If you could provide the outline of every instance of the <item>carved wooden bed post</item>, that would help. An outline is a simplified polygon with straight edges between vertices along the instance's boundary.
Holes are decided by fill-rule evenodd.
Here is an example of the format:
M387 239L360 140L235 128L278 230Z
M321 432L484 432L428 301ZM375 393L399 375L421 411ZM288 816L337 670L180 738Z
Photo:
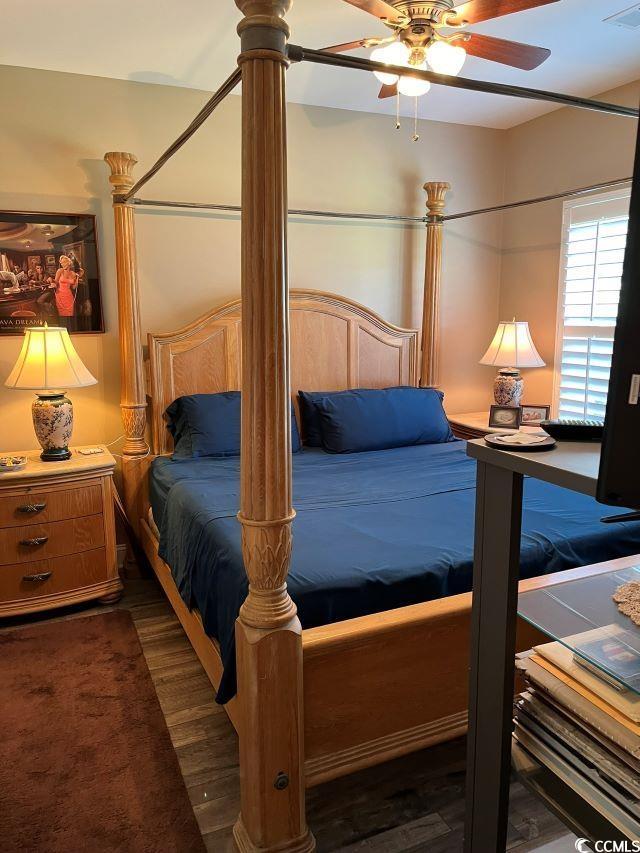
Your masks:
M242 336L242 412L240 521L242 525L243 556L250 589L236 624L236 633L240 727L241 811L233 833L239 851L276 851L302 853L315 850L315 842L306 825L304 805L302 655L301 626L286 585L291 553L291 524L294 514L291 502L291 413L289 367L289 320L287 250L287 182L285 81L288 28L284 18L293 0L235 0L245 16L237 28L241 37L242 99L242 235L241 250Z
M437 386L439 382L440 314L440 291L442 260L442 244L443 216L446 194L451 186L445 182L428 182L424 186L427 196L426 204L428 212L426 228L426 250L424 296L422 328L422 347L420 381L420 387Z
M125 441L122 451L122 471L124 490L124 500L129 521L138 534L140 512L140 495L147 467L140 462L149 454L145 438L146 418L146 400L138 289L134 211L121 197L133 184L132 170L138 159L134 155L124 152L108 152L104 158L111 170L109 180L112 186L115 227L116 266L117 282L121 386L121 413L125 435Z

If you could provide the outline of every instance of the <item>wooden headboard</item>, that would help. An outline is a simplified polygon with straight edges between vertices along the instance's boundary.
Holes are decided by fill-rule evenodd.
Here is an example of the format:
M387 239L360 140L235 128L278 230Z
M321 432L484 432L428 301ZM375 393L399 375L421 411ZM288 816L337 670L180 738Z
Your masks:
M356 387L380 387L418 384L419 334L417 330L403 329L388 323L364 306L340 296L314 290L292 290L290 294L291 364L291 390L294 395L300 390L340 390ZM241 380L241 301L237 299L213 310L186 327L174 332L149 335L149 390L152 432L152 450L156 455L171 451L171 438L166 429L163 414L169 404L179 396L196 393L212 393L239 389Z

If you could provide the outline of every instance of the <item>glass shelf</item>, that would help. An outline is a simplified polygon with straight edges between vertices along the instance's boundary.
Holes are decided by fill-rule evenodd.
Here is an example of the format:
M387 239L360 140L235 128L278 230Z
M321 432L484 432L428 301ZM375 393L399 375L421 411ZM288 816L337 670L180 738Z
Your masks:
M631 619L620 612L612 597L618 587L631 581L640 582L640 565L633 567L557 584L519 594L518 614L529 623L565 646L572 652L576 661L617 689L640 695L640 629Z

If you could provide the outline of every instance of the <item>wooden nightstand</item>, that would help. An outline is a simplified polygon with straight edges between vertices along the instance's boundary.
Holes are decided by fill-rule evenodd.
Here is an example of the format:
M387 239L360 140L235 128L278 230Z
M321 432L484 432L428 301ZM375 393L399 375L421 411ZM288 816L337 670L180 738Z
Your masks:
M517 431L503 428L493 428L488 426L489 416L489 411L479 412L467 413L448 415L449 422L456 437L469 440L481 438L490 433L502 433L515 432Z
M14 616L94 599L106 604L118 599L123 588L117 569L112 475L116 462L105 447L101 454L85 456L72 447L72 458L66 461L45 463L40 460L38 451L27 452L28 462L24 470L0 473L0 616Z

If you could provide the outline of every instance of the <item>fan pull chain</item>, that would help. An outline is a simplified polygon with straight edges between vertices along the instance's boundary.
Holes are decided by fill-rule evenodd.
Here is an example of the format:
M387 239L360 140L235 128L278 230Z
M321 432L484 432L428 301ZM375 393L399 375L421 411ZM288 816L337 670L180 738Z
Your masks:
M418 131L418 97L415 97L414 102L414 133L412 139L413 143L419 141L420 137Z
M396 130L400 130L401 125L400 124L400 94L398 88L396 91L396 122L395 126Z

